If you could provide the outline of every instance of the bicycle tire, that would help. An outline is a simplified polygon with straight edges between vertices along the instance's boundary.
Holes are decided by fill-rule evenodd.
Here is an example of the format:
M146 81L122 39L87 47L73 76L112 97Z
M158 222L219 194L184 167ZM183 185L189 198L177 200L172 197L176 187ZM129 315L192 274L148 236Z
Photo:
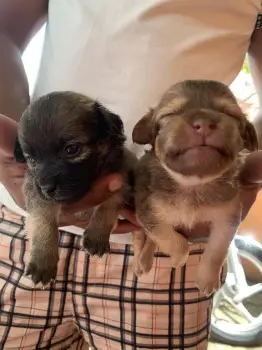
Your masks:
M245 332L241 332L241 331L233 333L229 333L216 326L217 325L211 322L210 337L210 341L235 346L262 346L262 330L261 325L259 325L253 329ZM246 240L245 237L239 236L235 236L235 242L236 246L240 251L244 252L250 256L258 262L262 267L262 245L255 241L251 240Z

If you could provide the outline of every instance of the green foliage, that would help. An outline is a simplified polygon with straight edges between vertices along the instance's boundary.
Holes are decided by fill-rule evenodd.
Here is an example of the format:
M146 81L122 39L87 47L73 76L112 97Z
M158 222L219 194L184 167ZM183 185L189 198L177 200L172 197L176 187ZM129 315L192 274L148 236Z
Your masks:
M247 59L246 58L243 64L242 69L242 70L245 74L250 75L250 71Z

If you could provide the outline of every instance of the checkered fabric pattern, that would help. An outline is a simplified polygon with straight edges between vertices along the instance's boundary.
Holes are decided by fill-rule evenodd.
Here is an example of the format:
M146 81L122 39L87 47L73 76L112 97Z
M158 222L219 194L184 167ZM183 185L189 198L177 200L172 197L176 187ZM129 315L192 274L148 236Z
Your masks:
M25 235L23 218L12 214L2 207L1 211L0 234L0 349L30 350L37 349L90 349L112 350L143 349L178 349L205 350L207 346L211 307L211 299L201 296L195 286L196 269L204 247L200 244L192 245L189 259L185 267L177 269L170 268L170 259L157 252L152 271L147 275L138 279L134 277L132 269L133 250L131 245L111 244L111 254L103 259L90 258L80 249L81 238L65 232L60 233L60 258L56 283L44 290L38 288L32 289L31 280L23 275L25 266L29 258L29 247Z

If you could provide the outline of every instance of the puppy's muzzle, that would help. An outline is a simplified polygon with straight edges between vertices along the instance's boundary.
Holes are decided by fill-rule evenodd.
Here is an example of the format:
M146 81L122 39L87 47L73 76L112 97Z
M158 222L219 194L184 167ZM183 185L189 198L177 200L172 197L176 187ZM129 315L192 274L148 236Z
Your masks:
M43 196L46 200L50 200L58 203L75 201L79 199L87 192L87 188L85 186L86 182L83 183L80 178L71 174L64 172L58 175L51 172L49 176L46 173L41 176L36 176L36 185L39 192L41 196Z
M55 178L48 178L50 179L46 179L39 181L38 185L39 189L43 195L43 196L47 198L51 198L55 196L57 188L57 182Z
M43 194L49 197L53 197L51 196L54 195L56 190L56 185L54 184L49 184L51 185L47 185L41 186L41 190Z

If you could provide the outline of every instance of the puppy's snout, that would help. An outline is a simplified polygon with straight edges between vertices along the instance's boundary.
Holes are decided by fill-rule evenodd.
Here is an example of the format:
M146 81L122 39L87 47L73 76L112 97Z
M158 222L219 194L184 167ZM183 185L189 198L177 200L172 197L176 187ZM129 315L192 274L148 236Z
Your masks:
M42 192L43 192L50 196L51 195L55 193L56 189L56 184L54 183L50 183L52 184L42 185L41 188Z
M50 196L54 195L55 192L57 187L57 182L55 177L48 177L50 178L44 177L46 178L43 178L39 181L39 185L43 194L46 195Z
M216 129L217 128L217 124L216 121L203 118L198 118L194 120L192 124L192 128L198 133L203 136L208 136L213 133Z

